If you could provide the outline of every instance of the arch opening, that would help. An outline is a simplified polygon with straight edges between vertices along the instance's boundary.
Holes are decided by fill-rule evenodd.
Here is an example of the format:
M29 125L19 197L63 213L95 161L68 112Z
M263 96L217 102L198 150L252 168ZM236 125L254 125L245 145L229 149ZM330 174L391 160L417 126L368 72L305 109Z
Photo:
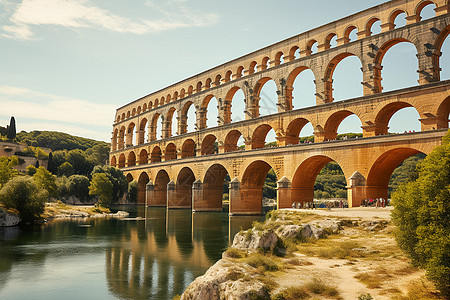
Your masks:
M166 149L164 155L164 160L166 161L173 160L177 159L177 151L176 147L174 143L169 143L166 147Z
M151 154L151 159L150 159L152 163L161 162L162 152L159 146L155 146L152 151Z
M278 100L277 87L275 81L270 78L266 77L259 80L254 89L253 103L251 105L250 109L253 117L263 116L273 114L277 112L277 106Z
M168 173L164 170L160 170L157 174L154 185L154 197L151 198L153 199L149 199L147 204L150 206L166 206L167 204L167 185L170 181Z
M144 149L143 148L140 152L139 157L139 165L148 164L148 154L146 150Z
M144 204L146 199L146 186L149 181L148 173L144 172L140 174L138 181L138 195L137 200L139 204Z
M298 67L291 72L288 77L286 85L286 94L287 104L286 110L296 109L314 106L316 105L316 99L315 95L316 91L315 81L315 77L312 71L305 67Z
M225 153L229 152L238 151L240 145L238 144L240 139L242 138L243 140L241 132L237 130L233 130L229 132L225 138L224 145L224 151Z
M110 164L112 167L116 167L117 161L116 163L116 158L114 155L111 159Z
M189 139L183 142L181 153L181 158L185 158L194 157L196 156L196 146L195 142L191 139Z
M438 109L437 113L438 121L437 125L437 129L448 128L450 128L450 96L449 96L442 102Z
M333 101L339 101L363 96L363 85L360 83L363 82L363 74L361 70L362 66L360 59L354 55L350 55L345 57L338 57L330 63L335 63L334 69L331 71L332 77L332 93Z
M314 143L313 127L311 123L307 119L303 118L297 118L290 122L286 130L285 141L286 145L293 145L301 143Z
M436 6L433 2L434 1L422 1L424 2L420 3L416 10L416 16L419 16L418 21L422 21L425 20L432 18L436 16L435 10Z
M143 118L140 123L139 130L139 135L138 140L139 138L138 144L142 144L147 143L149 139L148 138L148 137L147 119Z
M346 139L349 137L359 137L362 132L361 125L362 125L359 117L352 112L347 110L344 110L333 113L327 120L324 127L324 141L334 140L338 139L338 134L344 135L340 139ZM350 116L351 116L345 124L344 120L348 118ZM357 133L357 135L353 134Z
M133 122L128 125L126 137L126 147L132 147L134 144L134 138L135 124Z
M376 135L392 133L403 133L416 131L420 131L420 118L415 108L413 108L411 104L404 102L395 102L387 105L380 110L377 115L375 119ZM396 115L394 119L394 115Z
M241 121L245 119L245 96L242 90L238 87L233 87L227 94L225 98L225 103L224 107L225 111L224 116L225 119L223 124L227 124L233 122L237 122Z
M194 210L222 211L223 207L229 203L229 186L230 178L226 168L219 164L213 164L207 171L204 178L203 185L203 197L198 203L194 203Z
M120 168L124 168L125 166L125 155L122 153L119 157L118 167Z
M214 135L210 134L203 139L201 146L201 155L206 155L217 154L218 152L218 146L217 139Z
M437 53L442 53L440 56L434 59L438 69L440 68L440 80L446 80L450 79L450 38L447 37L450 35L450 25L441 32L441 36L438 38L436 48L439 52Z
M195 180L195 176L192 170L188 167L184 167L180 172L177 177L176 186L176 199L168 199L168 208L192 208L192 186Z
M252 140L251 145L252 145L251 149L258 149L266 147L273 147L277 145L275 132L271 126L267 124L263 124L258 126L255 130L252 135Z
M128 168L130 166L135 166L136 164L136 156L134 152L132 151L131 151L128 156L127 163Z

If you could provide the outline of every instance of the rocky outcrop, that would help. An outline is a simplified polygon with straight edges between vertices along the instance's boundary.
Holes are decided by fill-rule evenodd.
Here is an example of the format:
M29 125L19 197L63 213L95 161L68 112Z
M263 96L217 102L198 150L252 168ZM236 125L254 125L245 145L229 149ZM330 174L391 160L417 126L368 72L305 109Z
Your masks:
M314 225L308 224L305 224L301 225L283 225L277 228L276 232L279 237L284 238L295 238L299 239L308 238L313 238L317 239L323 236L324 234L324 230Z
M5 227L16 226L21 220L19 216L17 215L0 208L0 227Z
M238 232L235 236L233 242L232 247L242 250L251 251L257 251L258 249L262 249L265 251L273 249L276 245L278 241L278 236L271 230L265 231L261 231L249 229L250 230Z
M263 283L253 279L251 275L256 273L256 269L246 264L237 264L225 258L220 260L215 264L203 275L197 278L192 282L181 296L181 300L207 299L210 300L228 299L232 300L243 299L266 299L270 297L268 290ZM243 276L246 276L245 281Z

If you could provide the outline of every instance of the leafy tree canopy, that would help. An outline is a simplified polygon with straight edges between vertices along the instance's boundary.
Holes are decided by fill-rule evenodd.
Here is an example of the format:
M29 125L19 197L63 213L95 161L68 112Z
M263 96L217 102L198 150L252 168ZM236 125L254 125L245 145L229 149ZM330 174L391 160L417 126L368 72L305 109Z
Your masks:
M123 173L120 169L110 166L104 165L102 166L95 166L91 174L93 176L98 173L104 173L113 184L113 191L112 200L114 204L123 196L126 191L127 193L128 184L127 180Z
M93 195L98 197L98 205L108 208L111 202L113 191L113 185L106 175L105 173L94 173L89 188L89 195Z
M0 188L12 178L19 174L17 170L13 168L19 164L19 160L17 156L7 157L2 156L1 158L0 156Z
M39 187L39 188L43 189L47 191L49 196L52 197L56 197L57 195L56 176L49 172L45 167L41 166L37 168L36 172L33 176L33 178Z

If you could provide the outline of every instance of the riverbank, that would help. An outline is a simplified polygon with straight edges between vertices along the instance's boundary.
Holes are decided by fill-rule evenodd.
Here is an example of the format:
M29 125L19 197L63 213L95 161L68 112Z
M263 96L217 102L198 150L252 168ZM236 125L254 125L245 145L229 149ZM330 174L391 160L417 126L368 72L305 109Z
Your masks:
M255 223L252 229L238 233L235 237L232 246L224 253L222 258L203 275L194 280L182 295L182 299L287 299L439 299L433 285L425 276L425 272L414 267L404 253L397 245L393 235L395 228L390 221L390 208L357 208L353 209L310 210L285 210L272 212L264 223Z
M43 220L48 221L52 219L59 218L87 218L94 217L92 218L112 217L125 218L129 216L129 213L124 211L119 211L116 213L112 213L109 209L97 206L91 205L80 206L76 205L68 205L59 201L54 203L46 203L44 212L42 216L41 216Z

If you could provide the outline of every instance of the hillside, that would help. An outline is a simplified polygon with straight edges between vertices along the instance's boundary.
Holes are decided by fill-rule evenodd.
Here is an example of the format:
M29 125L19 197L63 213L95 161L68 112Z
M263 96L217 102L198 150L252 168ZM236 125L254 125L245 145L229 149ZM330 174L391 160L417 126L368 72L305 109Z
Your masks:
M58 150L68 150L79 149L84 151L97 145L104 147L109 146L109 143L104 142L86 138L74 136L66 133L54 131L34 131L28 132L22 131L17 134L16 138L18 142L23 142L30 146L49 148L53 151Z

